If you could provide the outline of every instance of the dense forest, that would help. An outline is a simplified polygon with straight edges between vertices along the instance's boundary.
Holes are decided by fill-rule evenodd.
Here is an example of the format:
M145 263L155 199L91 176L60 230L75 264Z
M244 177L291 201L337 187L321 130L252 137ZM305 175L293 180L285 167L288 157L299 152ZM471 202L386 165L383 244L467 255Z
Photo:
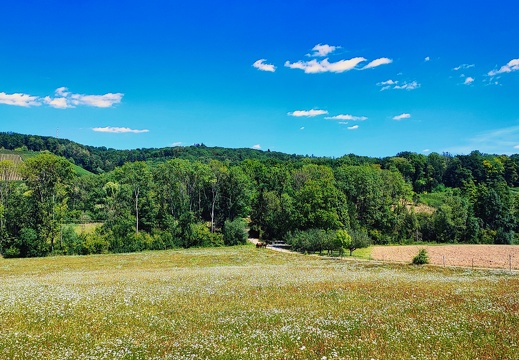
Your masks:
M392 157L376 158L348 155L338 158L313 157L247 149L210 148L203 145L157 149L118 150L84 146L68 140L10 133L0 133L0 148L25 154L23 162L0 159L0 251L4 257L43 256L49 254L81 254L136 251L182 247L234 245L246 241L246 229L262 240L283 239L301 251L350 250L370 242L378 244L425 242L513 244L516 240L519 212L518 172L519 156L491 155L475 151L467 155L400 153ZM77 232L77 227L96 223L94 231ZM77 166L89 171L77 172Z

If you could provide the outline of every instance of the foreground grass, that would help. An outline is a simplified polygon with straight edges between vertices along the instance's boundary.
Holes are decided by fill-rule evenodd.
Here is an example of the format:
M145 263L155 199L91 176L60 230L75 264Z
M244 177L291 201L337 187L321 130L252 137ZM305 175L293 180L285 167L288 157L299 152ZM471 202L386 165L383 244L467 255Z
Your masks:
M287 254L245 246L235 248L201 249L80 257L58 257L38 259L0 260L0 358L19 359L115 359L329 359L517 359L519 355L519 278L501 273L381 264Z

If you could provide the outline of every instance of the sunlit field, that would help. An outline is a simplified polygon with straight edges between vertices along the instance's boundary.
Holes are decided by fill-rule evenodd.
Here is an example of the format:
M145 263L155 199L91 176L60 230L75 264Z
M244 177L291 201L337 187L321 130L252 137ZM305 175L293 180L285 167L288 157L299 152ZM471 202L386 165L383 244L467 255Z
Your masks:
M0 358L8 359L320 359L519 359L519 276L501 271L475 270L379 263L359 260L342 260L277 252L248 246L230 248L202 249L77 257L53 257L34 259L0 259Z

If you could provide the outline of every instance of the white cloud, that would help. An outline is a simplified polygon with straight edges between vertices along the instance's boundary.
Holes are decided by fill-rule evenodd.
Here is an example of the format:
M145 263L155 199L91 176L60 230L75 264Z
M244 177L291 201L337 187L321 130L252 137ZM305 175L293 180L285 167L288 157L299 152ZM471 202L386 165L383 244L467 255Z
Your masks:
M395 89L402 89L410 91L420 87L421 85L415 81L413 81L410 83L405 82L401 85L396 85L392 88Z
M325 44L319 44L313 47L312 50L315 51L311 54L307 54L307 56L316 57L322 57L326 56L334 51L339 48L341 47L339 46L333 46Z
M304 125L302 128L301 126L299 130L303 131L305 129Z
M395 120L399 121L399 120L411 118L411 115L407 113L404 113L393 117L392 119Z
M463 69L467 69L475 67L475 64L462 64L454 68L452 69L456 71Z
M424 61L426 62L430 61L430 57L428 56L426 57L425 57Z
M381 86L388 85L394 85L398 84L398 81L394 81L390 79L389 80L377 83L377 85Z
M289 116L300 117L313 117L321 115L325 115L329 112L325 110L313 109L311 110L297 110L293 112L289 112L288 114Z
M146 133L150 131L146 129L142 130L136 130L126 127L112 127L109 126L100 128L102 127L93 128L92 130L96 132L113 133Z
M519 57L518 59L514 59L510 60L507 64L502 66L499 70L493 70L489 72L488 73L489 76L493 76L504 73L508 73L519 70Z
M382 87L380 91L390 90L388 89L394 89L413 90L418 88L422 85L414 81L413 81L409 83L405 82L402 84L400 86L398 81L394 81L390 79L386 81L377 83L377 86L382 86Z
M421 152L428 153L430 152L430 149L425 149Z
M76 106L81 105L105 108L110 107L121 102L123 95L122 93L109 93L102 95L87 95L70 93L66 87L61 87L55 90L54 97L46 96L42 98L25 94L18 93L12 94L7 94L3 92L0 92L0 104L4 104L27 107L34 106L39 106L44 103L52 107L61 109L72 108Z
M464 82L465 85L469 85L475 81L475 79L471 77L467 77Z
M260 144L256 144L252 146L252 149L260 150L261 148Z
M368 119L367 117L363 116L355 116L347 114L342 114L338 115L330 117L325 117L325 119L332 120L343 120L360 121L364 121Z
M275 72L276 67L272 64L267 64L265 63L266 59L261 59L254 62L252 66L258 69L258 70L270 72Z
M171 144L171 147L177 147L182 145L182 142L175 142Z
M344 121L339 121L339 124L342 125L346 125L349 123Z
M60 109L64 109L73 107L75 106L70 105L67 103L67 99L63 97L55 98L51 98L47 95L43 100L44 102L52 107Z
M358 125L355 125L350 127L346 128L349 130L355 130L359 128L359 126Z
M288 67L292 69L298 69L303 70L306 74L317 73L322 73L327 72L340 73L354 69L358 64L367 60L362 57L356 57L348 60L342 60L335 62L329 62L328 58L321 61L314 60L308 61L300 61L293 63L291 63L288 61L285 62L285 67Z
M377 67L381 65L389 64L393 62L393 60L388 58L383 57L383 58L376 59L372 61L362 68L363 69L367 69Z
M70 95L71 100L70 100L73 105L83 105L96 107L103 108L107 108L112 106L121 102L123 95L122 93L108 93L103 95L88 95L74 94Z
M0 92L0 104L4 104L8 105L25 107L36 106L42 105L37 96L32 96L27 94L17 93L11 94L7 94L4 92Z

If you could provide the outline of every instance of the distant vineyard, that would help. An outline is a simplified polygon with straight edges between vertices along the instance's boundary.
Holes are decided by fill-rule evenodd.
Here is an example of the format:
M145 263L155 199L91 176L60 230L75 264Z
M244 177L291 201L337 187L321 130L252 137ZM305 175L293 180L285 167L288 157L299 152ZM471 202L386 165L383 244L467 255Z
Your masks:
M21 176L20 175L16 169L6 169L2 168L1 170L0 168L0 180L5 181L17 181L22 180ZM23 161L20 155L12 154L0 154L0 161L2 161L6 160L11 161L16 165L21 164Z

